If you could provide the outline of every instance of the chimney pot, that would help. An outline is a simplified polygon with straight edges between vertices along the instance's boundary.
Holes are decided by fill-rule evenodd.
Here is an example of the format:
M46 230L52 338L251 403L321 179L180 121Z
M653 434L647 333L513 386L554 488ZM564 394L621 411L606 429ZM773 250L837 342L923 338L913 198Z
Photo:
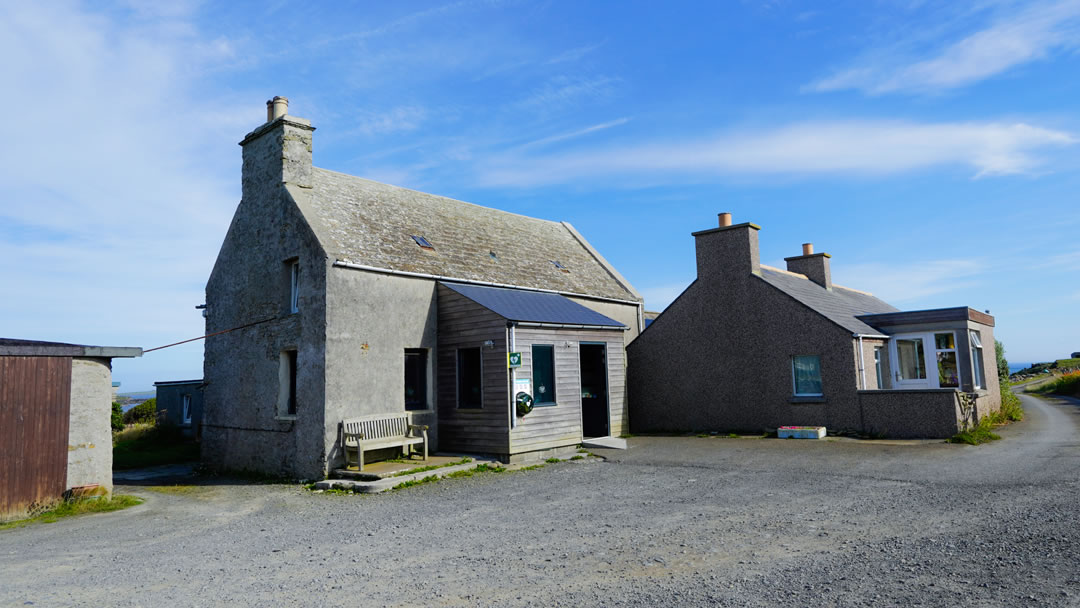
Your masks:
M812 243L803 243L802 246L802 255L812 255L814 252L814 248Z
M267 100L267 122L271 122L286 115L288 108L288 99L281 96L276 96L271 100Z
M731 213L726 212L718 214L719 226L722 227L727 227L731 226Z

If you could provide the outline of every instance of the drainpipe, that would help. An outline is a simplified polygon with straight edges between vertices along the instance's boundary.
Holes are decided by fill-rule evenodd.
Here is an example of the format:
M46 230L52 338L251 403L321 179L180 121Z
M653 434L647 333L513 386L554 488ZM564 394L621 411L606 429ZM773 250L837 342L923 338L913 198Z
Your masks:
M516 422L515 401L516 395L514 394L515 368L509 368L510 394L509 404L510 424L510 430L516 428ZM516 345L515 332L515 322L507 322L507 331L508 337L507 341L508 347L508 352L515 352Z
M860 385L861 390L866 390L866 386L865 363L863 345L863 334L857 334L858 341L859 363L858 367L860 376L861 386Z

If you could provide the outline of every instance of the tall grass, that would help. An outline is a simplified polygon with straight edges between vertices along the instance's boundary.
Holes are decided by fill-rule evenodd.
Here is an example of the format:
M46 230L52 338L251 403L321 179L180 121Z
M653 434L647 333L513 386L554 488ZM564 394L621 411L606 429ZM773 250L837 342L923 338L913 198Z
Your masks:
M1044 384L1034 389L1038 392L1076 397L1080 397L1080 370L1063 375L1055 380Z

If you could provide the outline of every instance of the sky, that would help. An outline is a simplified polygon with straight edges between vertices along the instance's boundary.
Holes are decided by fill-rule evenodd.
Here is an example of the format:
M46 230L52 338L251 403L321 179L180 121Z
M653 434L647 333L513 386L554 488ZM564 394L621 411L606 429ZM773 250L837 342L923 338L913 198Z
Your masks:
M779 267L807 241L830 255L835 283L872 292L903 310L966 306L992 312L1012 363L1056 359L1080 348L1080 0L939 2L872 0L824 3L780 0L671 3L467 0L429 3L143 2L16 2L0 3L0 81L5 82L0 175L5 190L0 208L0 336L148 349L203 335L204 287L240 196L240 139L265 120L265 101L278 94L290 98L290 113L313 121L316 166L536 217L571 222L644 296L649 310L663 310L695 277L693 231L715 227L719 211L759 225L762 263ZM113 361L122 392L151 389L154 381L201 378L202 342Z

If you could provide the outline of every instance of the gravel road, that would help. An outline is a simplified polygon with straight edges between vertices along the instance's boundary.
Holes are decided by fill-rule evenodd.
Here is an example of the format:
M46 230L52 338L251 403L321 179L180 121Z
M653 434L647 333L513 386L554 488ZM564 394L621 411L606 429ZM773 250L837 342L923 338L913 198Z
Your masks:
M217 483L170 495L139 486L117 489L147 497L146 504L128 510L0 532L0 605L70 606L672 606L1080 606L1080 404L1023 397L1028 419L1002 430L1004 440L980 447L947 445L939 442L813 441L710 438L632 438L630 451L604 451L607 461L566 462L537 470L448 480L375 496L317 495L294 486Z

